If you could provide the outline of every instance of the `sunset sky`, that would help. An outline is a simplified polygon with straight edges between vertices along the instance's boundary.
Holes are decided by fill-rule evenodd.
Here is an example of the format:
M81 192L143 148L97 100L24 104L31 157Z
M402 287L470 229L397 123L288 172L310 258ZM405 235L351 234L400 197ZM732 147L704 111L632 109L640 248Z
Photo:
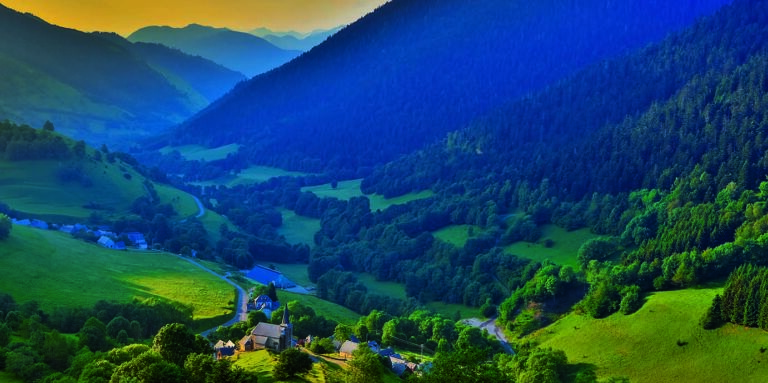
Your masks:
M108 31L126 35L142 27L150 25L166 25L179 27L194 23L246 31L260 27L266 27L276 31L291 30L306 32L316 29L323 29L349 23L368 13L388 0L219 0L215 1L185 0L0 0L3 5L19 11L32 13L53 24L85 31Z

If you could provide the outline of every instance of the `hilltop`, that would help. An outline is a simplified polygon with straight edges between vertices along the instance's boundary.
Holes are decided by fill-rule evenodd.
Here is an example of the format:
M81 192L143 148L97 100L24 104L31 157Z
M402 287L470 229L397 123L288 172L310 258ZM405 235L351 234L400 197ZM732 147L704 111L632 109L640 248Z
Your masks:
M268 71L285 63L299 55L301 51L281 49L264 39L248 33L239 32L224 28L216 28L195 24L191 24L183 28L175 28L164 26L150 26L139 29L128 36L128 41L155 43L178 49L188 54L201 56L226 67L251 77Z
M79 139L84 139L93 144L125 145L127 138L134 140L138 137L157 133L183 120L202 108L240 81L243 77L207 61L166 50L135 47L117 35L100 33L85 33L52 25L32 15L19 13L0 5L0 71L4 74L0 83L0 118L40 126L47 120L55 121L59 130ZM219 84L211 88L211 81Z

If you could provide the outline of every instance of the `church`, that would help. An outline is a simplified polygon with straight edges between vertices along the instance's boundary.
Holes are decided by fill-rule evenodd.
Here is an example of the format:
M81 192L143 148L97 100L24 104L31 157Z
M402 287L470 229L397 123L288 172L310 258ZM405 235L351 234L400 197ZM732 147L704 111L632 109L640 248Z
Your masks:
M245 336L238 342L241 351L252 351L262 349L267 349L279 353L293 346L292 325L290 321L288 305L286 305L283 315L282 323L279 325L263 322L257 324L250 334Z

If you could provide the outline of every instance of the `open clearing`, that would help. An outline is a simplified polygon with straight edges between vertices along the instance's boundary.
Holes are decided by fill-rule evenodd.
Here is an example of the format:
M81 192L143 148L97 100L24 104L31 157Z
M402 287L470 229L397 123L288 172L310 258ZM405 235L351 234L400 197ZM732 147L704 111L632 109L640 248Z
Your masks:
M5 270L0 281L0 290L9 293L19 302L37 300L46 312L57 306L76 307L89 307L99 300L110 300L126 303L134 298L147 298L151 297L193 305L195 321L210 322L214 319L231 317L233 312L230 302L235 300L234 288L219 278L171 254L133 252L110 250L72 238L64 233L14 226L10 238L0 242L0 270Z
M331 187L331 183L315 186L303 187L300 191L307 192L311 192L320 197L336 198L342 200L348 200L354 197L366 196L370 201L370 207L371 211L384 210L392 205L405 204L412 201L431 197L434 193L430 190L426 190L414 193L409 193L402 196L391 198L386 198L382 195L374 194L366 195L362 193L360 186L363 179L356 179L354 180L340 181L336 188Z
M433 236L436 238L460 248L464 247L468 239L476 237L478 234L482 233L482 228L474 225L451 225L432 232ZM469 235L471 231L472 235Z
M578 250L583 243L590 239L598 237L586 228L572 231L569 231L551 224L542 226L542 235L538 242L534 243L522 241L515 243L505 247L504 252L510 254L540 262L547 259L557 264L564 265L578 266L577 257ZM547 239L555 241L552 247L548 248L544 244Z
M206 181L192 183L192 184L205 186L222 185L229 187L246 184L252 184L266 181L272 178L283 176L301 177L308 174L300 172L290 171L278 168L263 166L250 166L236 174L232 174Z
M595 367L599 377L623 376L635 382L768 382L768 353L761 352L761 348L768 347L768 334L762 330L746 328L729 324L717 330L702 330L697 321L709 306L714 295L723 291L719 288L706 288L652 293L639 311L630 315L616 314L604 319L592 319L587 316L571 314L532 335L543 347L552 347L564 350L570 362Z
M225 159L227 155L236 153L241 146L238 144L230 144L215 148L208 148L198 145L188 145L172 147L165 147L159 150L163 154L167 154L177 150L183 158L189 161L215 161Z
M282 224L277 230L279 234L283 235L288 243L293 244L303 243L314 247L314 234L321 228L319 219L301 216L296 214L294 211L283 208L278 209L282 216Z

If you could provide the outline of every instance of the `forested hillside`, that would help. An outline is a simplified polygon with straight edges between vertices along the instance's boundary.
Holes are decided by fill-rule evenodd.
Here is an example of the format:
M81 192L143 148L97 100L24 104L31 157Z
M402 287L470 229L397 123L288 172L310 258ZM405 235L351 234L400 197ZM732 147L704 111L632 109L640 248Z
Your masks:
M234 143L244 144L239 160L310 171L330 169L357 169L386 161L419 148L507 101L541 88L587 65L660 39L670 31L686 26L698 15L709 13L727 1L688 2L638 1L615 3L602 1L568 2L549 1L525 2L496 0L479 2L433 0L415 1L394 0L342 30L319 46L283 67L245 83L177 129L172 140L176 143L195 143L213 146Z
M0 5L0 73L0 118L41 127L46 120L53 121L60 130L76 138L85 139L94 144L125 144L125 135L140 136L158 132L185 119L230 88L243 78L212 63L185 55L143 47L134 48L128 42L116 35L96 33L89 34L52 25L32 15L19 13ZM211 81L218 84L212 88Z

